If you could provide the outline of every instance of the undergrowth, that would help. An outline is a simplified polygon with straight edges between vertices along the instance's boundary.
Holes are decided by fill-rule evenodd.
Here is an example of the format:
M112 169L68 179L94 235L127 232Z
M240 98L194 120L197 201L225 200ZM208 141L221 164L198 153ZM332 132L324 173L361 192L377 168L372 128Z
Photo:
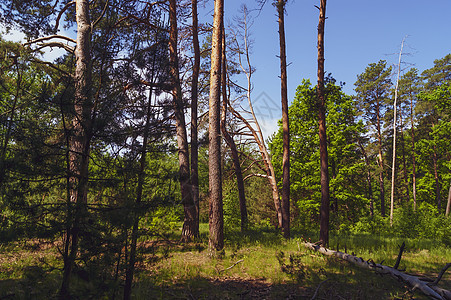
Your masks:
M227 227L225 254L222 259L208 257L208 224L201 224L201 238L194 243L182 244L178 243L179 232L173 232L163 237L142 241L133 294L133 299L253 299L310 298L316 293L317 299L424 299L421 294L411 292L407 286L388 277L378 275L368 270L360 269L336 258L325 257L302 246L304 240L316 241L317 232L303 233L293 230L291 241L284 240L277 231L268 227L252 228L244 232ZM56 245L39 241L22 241L0 245L0 298L19 299L48 299L56 294L61 278L61 264ZM444 265L451 260L451 248L439 241L422 238L404 238L370 234L332 233L329 248L345 251L367 259L393 266L402 242L407 244L399 267L411 273L434 278ZM120 283L100 287L94 280L85 280L76 276L74 286L78 295L99 299L122 298L122 288ZM450 275L446 275L439 284L444 288L451 289Z

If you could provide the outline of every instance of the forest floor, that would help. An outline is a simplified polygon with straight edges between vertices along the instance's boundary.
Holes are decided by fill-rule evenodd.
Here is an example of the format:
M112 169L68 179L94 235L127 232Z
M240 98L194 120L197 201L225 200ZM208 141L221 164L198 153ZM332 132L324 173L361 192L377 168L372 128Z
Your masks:
M289 241L284 240L272 230L251 230L245 233L235 232L226 232L226 249L223 258L211 258L208 254L208 242L206 230L204 227L199 242L180 245L175 235L149 241L142 241L140 245L141 255L136 271L136 279L133 292L133 299L312 299L313 295L317 299L428 299L418 291L412 292L408 286L388 276L382 276L368 270L359 268L337 258L324 256L303 247L300 236ZM0 245L0 299L52 299L59 286L61 271L60 255L57 250L58 243L31 240ZM451 247L439 246L433 241L386 238L369 236L333 236L330 244L357 255L380 263L383 259L385 265L393 266L399 251L399 246L404 240L407 246L399 267L410 274L435 278L445 264L451 261ZM121 299L121 280L116 280L116 284L100 284L100 276L91 280L75 279L76 299ZM439 284L442 288L451 289L451 272L448 271Z

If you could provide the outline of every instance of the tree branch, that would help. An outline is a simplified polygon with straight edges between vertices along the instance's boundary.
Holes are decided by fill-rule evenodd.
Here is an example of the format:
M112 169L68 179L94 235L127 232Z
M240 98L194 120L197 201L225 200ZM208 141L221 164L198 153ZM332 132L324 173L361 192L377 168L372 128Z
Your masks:
M68 3L67 3L59 13L56 19L55 28L54 26L55 31L57 31L59 26L59 22L62 15L70 6L76 3L76 1L72 1Z
M265 174L253 173L254 174L250 174L246 176L243 180L244 181L245 181L249 178L252 177L256 177L267 178L267 179L271 177Z
M38 51L46 47L56 47L61 48L71 53L73 53L75 52L75 48L65 44L61 42L51 42L47 43L42 43L37 46L39 47L33 50L34 51Z
M24 46L26 46L37 43L53 39L62 39L73 43L76 44L76 40L70 38L66 36L60 35L49 35L51 36L42 37L28 42L24 43Z
M98 18L97 17L96 21L92 23L92 28L94 28L103 17L106 11L107 7L109 3L109 0L107 0L104 7L102 12Z
M449 264L446 264L444 268L441 271L436 280L431 284L436 285L437 285L446 271L451 265L451 263L447 263Z

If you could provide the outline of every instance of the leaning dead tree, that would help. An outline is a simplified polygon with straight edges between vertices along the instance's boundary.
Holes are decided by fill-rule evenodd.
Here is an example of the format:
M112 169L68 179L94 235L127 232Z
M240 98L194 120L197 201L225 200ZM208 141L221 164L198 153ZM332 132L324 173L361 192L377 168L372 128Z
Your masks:
M432 280L428 278L423 278L401 272L398 268L402 254L402 246L396 263L394 267L391 267L376 263L372 259L366 260L362 258L342 252L328 249L313 243L304 243L304 246L312 250L317 251L325 255L338 257L360 267L372 270L380 274L387 274L410 285L413 291L417 289L433 299L440 299L442 300L451 299L451 292L437 286L437 285L446 271L451 265L451 263L447 264L442 270L436 279Z
M251 78L254 70L251 64L249 49L250 51L249 26L248 11L246 6L242 6L243 17L239 25L239 29L244 33L238 33L232 30L233 40L235 47L234 51L238 57L238 63L241 69L246 76L246 87L238 87L245 91L248 106L248 110L244 109L240 111L229 104L230 111L241 124L241 128L237 131L240 134L247 137L249 142L256 144L262 157L261 161L254 160L252 164L257 165L264 173L252 173L243 178L246 180L251 177L260 177L267 178L272 190L272 194L278 221L278 227L282 229L282 212L278 187L274 169L269 153L267 149L261 127L254 110L251 96L252 86ZM244 41L242 46L239 41L241 39Z

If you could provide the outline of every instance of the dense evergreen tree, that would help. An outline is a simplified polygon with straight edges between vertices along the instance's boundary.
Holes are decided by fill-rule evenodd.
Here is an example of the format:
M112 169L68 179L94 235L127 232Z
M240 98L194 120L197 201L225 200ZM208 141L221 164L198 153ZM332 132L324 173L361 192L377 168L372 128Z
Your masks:
M391 82L390 77L391 71L391 67L387 67L387 62L382 60L377 63L371 63L362 74L358 75L355 84L356 98L359 105L359 109L362 113L362 117L366 120L372 131L377 144L379 176L379 193L381 214L385 217L385 192L384 181L385 173L384 150L384 138L383 133L384 121L383 117L386 111L388 102L390 95Z
M410 138L411 142L410 149L412 180L412 196L414 211L416 208L416 158L415 133L416 121L415 107L418 99L417 98L421 88L421 80L418 74L418 69L412 68L401 77L399 84L400 115L404 120L401 129L408 128L407 126L410 126ZM407 169L406 162L406 153L408 148L404 141L404 129L401 133L402 141L403 157L402 157L404 172L405 174ZM406 193L409 197L409 186L406 189Z

